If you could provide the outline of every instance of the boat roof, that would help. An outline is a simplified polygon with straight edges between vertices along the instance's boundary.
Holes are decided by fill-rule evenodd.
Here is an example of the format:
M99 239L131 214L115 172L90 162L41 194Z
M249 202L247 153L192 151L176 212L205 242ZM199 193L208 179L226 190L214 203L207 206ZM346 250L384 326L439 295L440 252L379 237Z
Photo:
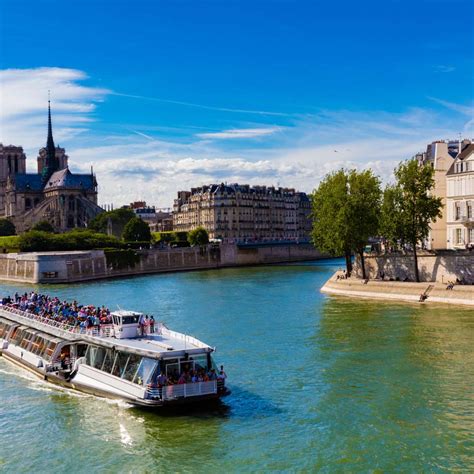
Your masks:
M137 338L119 339L114 337L96 336L74 332L64 328L56 327L45 322L34 319L34 315L19 310L12 311L8 308L0 307L0 316L30 329L35 329L58 338L64 341L78 342L82 341L118 350L124 350L144 356L156 358L172 358L195 354L200 354L214 351L216 349L191 336L170 330L163 323L158 323L160 328L160 334L153 334ZM142 313L131 311L121 310L122 315L138 315Z

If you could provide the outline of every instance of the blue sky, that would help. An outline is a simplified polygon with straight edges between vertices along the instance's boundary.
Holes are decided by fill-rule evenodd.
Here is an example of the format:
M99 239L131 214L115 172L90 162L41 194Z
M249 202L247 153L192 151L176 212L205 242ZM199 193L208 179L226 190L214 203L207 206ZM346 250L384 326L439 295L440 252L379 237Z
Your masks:
M134 199L145 199L154 205L169 206L177 189L217 181L234 181L291 186L310 192L325 173L340 166L371 167L387 181L395 164L423 148L431 140L473 135L474 62L473 3L469 1L386 1L382 2L190 1L47 1L3 0L0 7L1 141L25 146L32 170L38 148L44 145L47 90L51 88L56 142L67 148L72 170L86 170L93 164L99 177L101 202L126 203Z

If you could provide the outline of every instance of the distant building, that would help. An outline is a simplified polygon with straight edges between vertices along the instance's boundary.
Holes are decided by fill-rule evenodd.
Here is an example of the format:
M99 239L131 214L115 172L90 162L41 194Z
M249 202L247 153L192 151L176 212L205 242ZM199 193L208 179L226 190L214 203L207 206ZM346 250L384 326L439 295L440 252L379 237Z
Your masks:
M452 249L459 248L474 247L474 144L469 144L463 148L449 168L446 178L447 184L446 202L447 230L447 247Z
M433 194L441 198L443 203L442 216L430 225L430 234L426 243L427 248L433 250L448 248L447 237L447 174L459 152L472 142L469 140L461 140L443 141L439 140L427 145L427 151L416 155L416 157L421 164L430 163L434 169L434 175L435 185Z
M26 156L23 151L22 147L0 145L0 216L8 218L13 221L18 232L28 230L36 223L43 220L47 220L59 231L64 231L77 227L86 227L89 221L103 210L97 204L97 182L94 174L72 174L68 167L68 158L64 149L55 146L52 133L51 110L48 105L48 134L46 147L40 149L37 160L38 166L38 174L26 173Z
M298 192L293 189L288 188L231 184L214 184L195 188L190 191L180 191L174 203L173 212L173 228L177 231L188 231L200 226L206 228L209 233L211 239L219 239L239 241L287 240L300 241L308 241L311 228L311 206L308 196L303 192Z
M173 219L171 211L167 210L157 209L154 206L152 207L147 206L145 201L130 203L130 208L143 220L148 223L152 232L173 231Z

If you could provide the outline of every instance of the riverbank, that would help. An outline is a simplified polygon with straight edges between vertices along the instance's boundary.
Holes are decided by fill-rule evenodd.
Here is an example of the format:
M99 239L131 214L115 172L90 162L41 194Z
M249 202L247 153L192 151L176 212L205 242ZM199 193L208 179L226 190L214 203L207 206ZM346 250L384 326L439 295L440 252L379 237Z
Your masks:
M422 283L377 280L364 280L357 278L350 278L346 279L340 278L344 272L338 271L321 287L321 292L332 295L337 295L351 297L373 299L378 299L388 301L400 301L420 303L420 296L424 295L422 303L438 303L454 305L474 306L474 285L456 285L451 289L447 289L447 284L436 282L420 282Z
M85 281L159 273L201 270L267 264L317 260L323 256L309 243L290 243L272 244L264 243L247 245L225 244L217 246L182 248L149 249L136 251L136 261L123 261L101 250L58 252L39 252L0 254L0 280L33 284L44 283L74 283Z

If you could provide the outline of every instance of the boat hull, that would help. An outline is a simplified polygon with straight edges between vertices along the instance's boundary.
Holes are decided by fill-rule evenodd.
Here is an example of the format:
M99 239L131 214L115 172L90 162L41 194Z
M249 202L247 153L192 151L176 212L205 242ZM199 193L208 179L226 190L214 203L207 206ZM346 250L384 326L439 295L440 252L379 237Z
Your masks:
M108 391L93 386L75 382L74 378L69 381L54 372L47 373L24 359L15 355L4 349L0 349L0 356L12 363L28 371L43 380L58 386L79 392L103 398L123 401L137 407L162 410L179 406L193 406L218 402L222 396L230 395L230 391L227 390L213 394L208 394L199 396L178 398L173 400L159 400L141 399L123 396L118 396Z

